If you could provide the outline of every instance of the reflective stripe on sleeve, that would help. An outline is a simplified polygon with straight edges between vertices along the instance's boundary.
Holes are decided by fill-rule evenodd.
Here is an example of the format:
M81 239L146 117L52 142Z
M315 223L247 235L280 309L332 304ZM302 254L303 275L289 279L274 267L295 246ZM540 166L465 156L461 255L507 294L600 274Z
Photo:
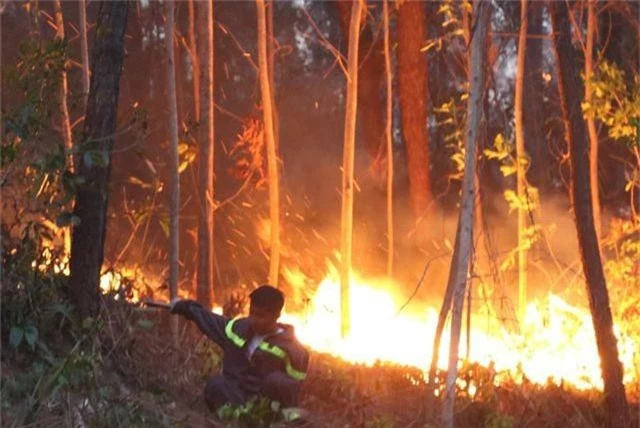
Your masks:
M275 345L270 345L266 342L262 342L259 346L260 349L273 355L279 358L284 360L286 373L291 377L296 380L301 381L306 378L306 372L299 371L294 368L287 353L281 348Z
M225 332L228 339L237 346L241 348L245 345L246 341L246 340L241 337L234 332L233 330L233 326L236 320L237 319L231 319L227 324L225 328Z

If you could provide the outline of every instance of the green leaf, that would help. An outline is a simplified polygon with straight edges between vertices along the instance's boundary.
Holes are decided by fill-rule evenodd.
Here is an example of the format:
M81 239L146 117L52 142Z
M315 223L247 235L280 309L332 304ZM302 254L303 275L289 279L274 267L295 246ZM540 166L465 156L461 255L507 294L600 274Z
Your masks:
M81 328L86 330L91 328L93 324L94 320L93 317L87 317L84 319L83 320L81 325L83 327Z
M148 330L152 329L154 325L152 321L147 319L139 319L137 323L138 327L139 327L143 329Z
M166 237L168 238L170 234L169 218L165 216L159 219L159 223Z
M515 166L511 165L502 165L501 167L500 165L500 170L505 178L516 173L517 172L517 168Z
M24 337L27 343L32 350L34 350L39 337L38 329L34 326L33 325L29 325L25 327L24 332Z
M83 160L86 165L90 168L94 166L102 168L106 168L109 164L109 156L107 152L103 150L92 150L84 152L83 156Z
M22 327L13 326L10 331L10 336L9 341L10 345L14 348L17 348L21 343L23 339L24 335L24 331Z

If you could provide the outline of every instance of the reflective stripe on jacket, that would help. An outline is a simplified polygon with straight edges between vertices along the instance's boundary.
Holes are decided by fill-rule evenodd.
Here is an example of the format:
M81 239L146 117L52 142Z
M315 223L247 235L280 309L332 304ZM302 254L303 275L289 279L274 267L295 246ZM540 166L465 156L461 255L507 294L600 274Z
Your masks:
M299 382L305 379L309 361L309 355L307 351L299 342L295 336L293 327L285 324L279 324L282 332L266 338L262 341L250 358L246 355L246 347L253 335L248 318L231 319L213 313L204 308L200 303L190 300L177 301L171 312L182 315L196 323L200 330L212 340L222 347L224 352L223 361L223 374L238 383L247 393L260 393L262 385L262 379L271 372L281 371Z

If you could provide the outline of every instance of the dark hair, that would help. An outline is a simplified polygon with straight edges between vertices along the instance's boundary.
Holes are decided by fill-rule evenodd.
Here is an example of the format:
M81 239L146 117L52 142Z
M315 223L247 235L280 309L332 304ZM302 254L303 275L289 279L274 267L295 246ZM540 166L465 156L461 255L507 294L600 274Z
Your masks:
M276 288L270 285L262 285L254 290L249 294L251 306L267 310L276 313L280 313L284 305L284 294Z

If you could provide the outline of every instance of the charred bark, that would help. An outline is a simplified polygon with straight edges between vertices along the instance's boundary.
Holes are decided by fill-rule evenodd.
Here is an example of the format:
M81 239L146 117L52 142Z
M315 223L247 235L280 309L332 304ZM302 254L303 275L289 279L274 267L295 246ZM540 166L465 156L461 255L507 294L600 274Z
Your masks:
M543 62L543 40L538 37L528 37L526 43L526 56L524 62L525 82L523 90L523 105L528 106L539 106L539 108L525 108L523 112L523 125L525 148L531 159L530 167L527 173L527 180L535 186L543 186L547 181L548 174L546 170L549 164L544 128L545 122L543 105L544 83L540 69ZM528 36L541 35L543 28L543 3L533 1L528 4Z
M128 1L102 1L99 8L92 57L92 73L82 139L81 154L78 164L77 174L85 179L85 183L79 186L75 201L75 215L79 217L81 223L74 228L71 253L71 299L81 318L96 315L98 308L99 286L107 219L108 185L111 167L111 153L116 125L119 84L124 54L124 34L126 28ZM93 153L103 157L106 162L102 163L93 161Z
M581 109L581 101L584 94L583 84L578 73L579 66L571 39L571 24L568 7L565 2L551 2L552 25L555 32L554 44L558 74L558 81L566 139L570 152L571 174L571 201L573 209L583 269L585 277L589 302L601 366L604 384L605 406L607 414L607 425L612 428L629 426L630 421L623 380L623 369L619 358L608 294L594 222L589 167L589 148L586 128Z

